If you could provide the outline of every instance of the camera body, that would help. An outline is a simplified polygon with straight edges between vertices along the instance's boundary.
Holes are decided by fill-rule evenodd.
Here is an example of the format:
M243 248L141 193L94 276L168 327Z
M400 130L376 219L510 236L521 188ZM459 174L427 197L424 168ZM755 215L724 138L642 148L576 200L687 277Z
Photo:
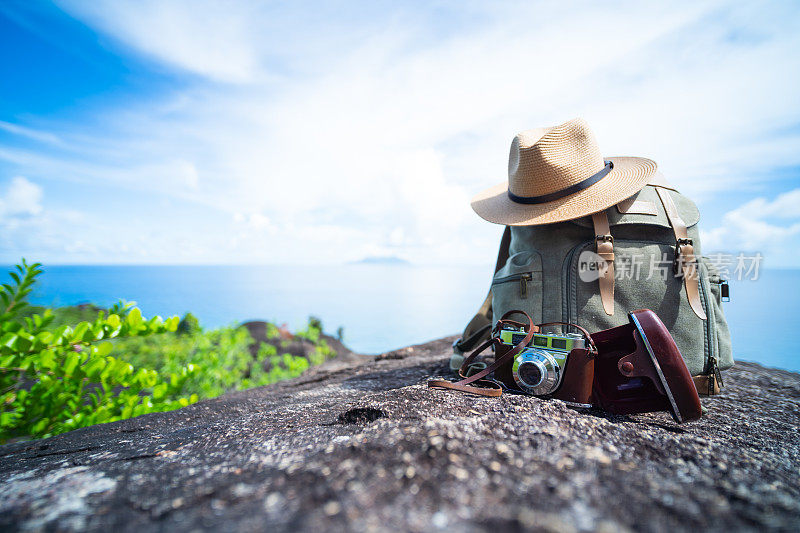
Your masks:
M511 370L512 376L518 389L537 396L544 396L553 393L560 385L563 377L568 355L574 349L586 349L586 340L582 335L573 333L557 334L535 333L531 341L514 359ZM523 328L516 328L512 326L502 328L499 335L501 343L508 346L514 346L524 339L526 333Z
M575 403L587 405L591 403L593 361L590 357L586 338L583 334L567 333L534 333L531 341L509 363L498 368L495 372L495 376L505 387L537 396L548 396ZM499 332L499 343L495 346L497 360L525 338L526 332L524 327L506 325Z

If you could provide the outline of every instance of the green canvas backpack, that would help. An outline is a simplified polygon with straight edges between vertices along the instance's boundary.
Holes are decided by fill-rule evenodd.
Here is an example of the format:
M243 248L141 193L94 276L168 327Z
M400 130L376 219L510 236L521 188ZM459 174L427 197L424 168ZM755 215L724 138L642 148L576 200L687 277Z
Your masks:
M722 309L722 301L728 298L728 285L709 258L701 256L698 230L699 212L694 203L669 185L657 172L653 180L634 196L600 213L570 221L538 226L507 226L504 232L489 295L454 346L450 367L457 371L467 352L489 337L492 324L507 311L519 309L529 314L535 323L560 322L577 323L592 333L628 323L627 313L639 309L652 309L669 329L701 394L717 394L722 383L721 371L733 366L730 334Z

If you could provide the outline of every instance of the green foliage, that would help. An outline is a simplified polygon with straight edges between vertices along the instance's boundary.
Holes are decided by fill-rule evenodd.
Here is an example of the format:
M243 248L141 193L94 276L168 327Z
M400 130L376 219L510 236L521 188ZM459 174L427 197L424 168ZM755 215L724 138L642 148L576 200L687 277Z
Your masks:
M322 323L320 319L313 316L309 316L307 327L294 333L296 336L310 341L314 343L318 342L322 333Z
M177 332L181 334L193 334L197 333L201 331L201 327L199 321L196 316L189 312L187 312L184 316L179 322Z
M194 333L170 334L123 339L116 343L115 348L118 352L125 354L124 358L133 365L155 368L162 372L172 373L183 367L191 365L199 369L184 385L184 392L198 395L201 398L211 398L240 387L242 380L248 376L253 362L249 349L252 339L246 329L229 327L203 332L198 329Z
M100 311L92 321L80 321L75 325L53 325L54 313L47 308L40 313L23 315L27 297L36 279L42 272L40 263L29 264L24 260L10 273L13 283L4 283L0 289L0 402L0 442L17 437L44 437L88 425L127 418L145 413L173 409L197 400L196 396L179 396L184 384L197 369L191 366L176 368L172 374L163 374L148 368L136 368L125 360L111 356L112 347L111 339L141 337L172 331L178 327L178 317L164 320L157 316L147 320L136 307L114 307L114 311L125 310L122 314Z
M286 353L278 355L276 346L261 342L250 376L243 381L243 388L266 385L301 375L310 365L310 361L304 357L296 356Z
M309 367L336 355L322 338L322 322L310 316L308 325L293 336L286 330L267 323L268 343L262 343L254 356L251 351L252 338L245 328L227 327L204 331L195 316L188 312L180 321L178 317L145 319L133 302L121 301L106 311L91 305L52 309L28 306L25 300L41 271L39 263L28 265L24 260L11 275L13 283L3 284L0 293L0 443L15 438L45 437L80 427L176 408L232 390L264 385L299 376ZM307 357L287 353L290 343L302 342Z
M21 319L25 317L30 317L36 314L42 314L48 310L53 316L52 320L49 325L50 328L55 328L64 325L68 325L72 326L80 322L87 321L93 321L101 310L100 308L93 305L83 305L66 307L48 308L40 306L27 305L18 312L17 319ZM118 314L111 310L108 311L111 313Z
M310 328L312 327L320 331L323 331L323 327L321 319L313 315L308 317L308 327Z

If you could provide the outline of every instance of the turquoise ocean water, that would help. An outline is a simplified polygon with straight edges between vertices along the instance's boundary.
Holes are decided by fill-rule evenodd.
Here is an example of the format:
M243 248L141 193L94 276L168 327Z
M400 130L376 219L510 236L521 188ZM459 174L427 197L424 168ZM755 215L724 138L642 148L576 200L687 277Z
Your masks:
M49 305L70 305L87 302L107 306L122 298L136 301L146 316L182 314L189 311L198 316L205 327L234 324L253 319L265 319L299 328L311 314L321 318L328 333L343 326L345 342L357 352L378 353L460 332L484 297L491 274L489 267L444 268L378 264L354 264L330 267L281 266L46 266L37 291L31 295L33 303ZM756 361L768 366L800 371L800 356L794 342L800 321L800 270L763 270L758 280L731 281L731 300L724 307L732 331L734 354L737 359Z

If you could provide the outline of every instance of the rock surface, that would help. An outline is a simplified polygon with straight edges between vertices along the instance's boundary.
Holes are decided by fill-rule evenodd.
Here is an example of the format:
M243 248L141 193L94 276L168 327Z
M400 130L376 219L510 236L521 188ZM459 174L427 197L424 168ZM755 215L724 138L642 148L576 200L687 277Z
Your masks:
M561 402L511 394L494 399L426 389L425 382L433 374L446 375L450 338L373 357L334 359L289 382L231 394L178 410L82 429L50 439L0 446L0 529L133 531L217 529L227 531L257 530L568 531L800 529L800 375L743 362L727 373L725 393L702 401L708 412L700 421L677 426L666 413L625 416L573 409Z

